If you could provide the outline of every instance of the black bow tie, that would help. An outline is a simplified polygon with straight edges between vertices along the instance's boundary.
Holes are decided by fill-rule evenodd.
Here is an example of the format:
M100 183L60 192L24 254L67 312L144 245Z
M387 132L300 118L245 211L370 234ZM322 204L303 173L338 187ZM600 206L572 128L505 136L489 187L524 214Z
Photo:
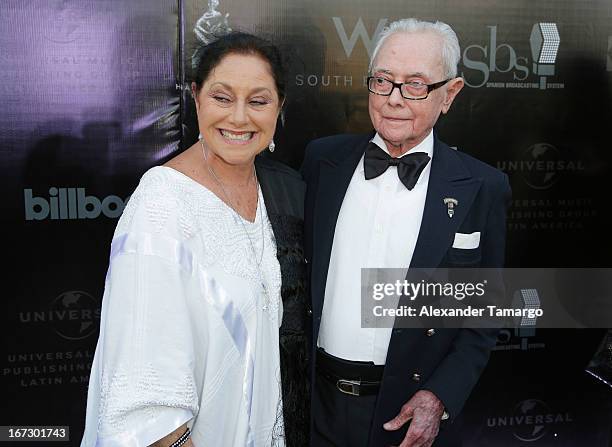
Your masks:
M366 150L364 158L364 171L366 180L370 180L383 174L389 166L397 166L398 176L400 180L408 190L412 190L416 184L422 171L430 160L430 158L426 153L422 152L409 153L399 158L393 158L387 153L374 143L370 143Z

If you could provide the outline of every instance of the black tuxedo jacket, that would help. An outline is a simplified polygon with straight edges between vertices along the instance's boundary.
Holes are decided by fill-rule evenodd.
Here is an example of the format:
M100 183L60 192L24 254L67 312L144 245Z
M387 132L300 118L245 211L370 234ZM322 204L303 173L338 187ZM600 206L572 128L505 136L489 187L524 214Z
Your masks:
M282 324L279 330L279 343L285 438L288 446L303 446L308 445L310 407L309 402L308 374L310 321L306 312L307 305L306 280L303 247L303 210L305 186L300 174L287 166L265 157L262 153L255 158L255 165L268 216L274 235L281 272L282 282L281 293L283 305L283 315Z
M422 268L449 267L502 267L504 261L506 216L511 194L507 176L486 164L452 149L434 136L434 151L423 217L417 242L410 266ZM383 423L393 418L414 393L423 389L430 390L442 401L452 420L457 416L487 363L490 351L496 341L497 330L451 329L436 329L434 336L424 330L395 328L392 332L383 379L370 433L369 445L375 447L400 443L406 428L399 432L387 432L382 427ZM310 281L310 292L313 330L312 347L314 353L319 330L325 289L336 222L349 182L373 134L365 135L340 135L315 140L308 145L301 171L307 185L305 208L305 254ZM481 232L480 246L475 249L461 249L451 248L456 232L465 233ZM452 219L448 217L448 208L443 200L446 196L459 200ZM311 375L313 382L315 377L313 368Z

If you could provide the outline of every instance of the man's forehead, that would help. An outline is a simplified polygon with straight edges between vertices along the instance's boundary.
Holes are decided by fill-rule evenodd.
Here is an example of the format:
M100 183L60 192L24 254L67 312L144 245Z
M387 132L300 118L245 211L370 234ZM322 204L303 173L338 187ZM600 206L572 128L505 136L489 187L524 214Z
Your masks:
M384 41L381 47L381 50L386 47L400 45L408 47L416 46L440 47L442 43L442 37L434 32L426 30L407 32L398 31L388 36Z
M372 68L372 72L386 73L392 75L431 76L435 74L443 64L442 59L442 41L439 36L430 32L420 32L416 33L397 33L390 36L384 41L377 55Z
M381 67L374 66L372 70L373 73L376 73L392 75L397 75L404 74L412 76L421 77L426 77L430 74L424 72L418 71L416 71L408 73L398 73L396 72L392 69Z

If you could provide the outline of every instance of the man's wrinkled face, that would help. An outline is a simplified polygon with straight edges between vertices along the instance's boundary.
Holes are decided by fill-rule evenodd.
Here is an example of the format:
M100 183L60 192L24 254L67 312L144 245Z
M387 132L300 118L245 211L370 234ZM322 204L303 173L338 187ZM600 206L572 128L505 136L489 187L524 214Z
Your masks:
M384 140L392 155L403 153L417 145L427 136L435 124L440 114L448 111L453 100L464 84L462 78L454 78L447 84L430 92L426 99L412 100L404 99L397 87L389 97L369 93L369 114L374 127ZM442 41L440 37L430 32L412 33L403 33L399 32L388 37L379 51L373 64L371 75L399 83L415 81L432 84L446 79L442 59Z

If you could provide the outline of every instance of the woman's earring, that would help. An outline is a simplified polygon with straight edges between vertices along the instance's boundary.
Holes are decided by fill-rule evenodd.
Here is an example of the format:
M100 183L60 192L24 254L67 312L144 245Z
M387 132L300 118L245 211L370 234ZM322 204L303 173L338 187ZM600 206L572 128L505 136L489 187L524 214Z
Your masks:
M274 152L275 148L275 144L273 140L272 140L269 145L268 148L270 152Z
M199 133L198 138L198 140L201 140L203 138L201 133Z

